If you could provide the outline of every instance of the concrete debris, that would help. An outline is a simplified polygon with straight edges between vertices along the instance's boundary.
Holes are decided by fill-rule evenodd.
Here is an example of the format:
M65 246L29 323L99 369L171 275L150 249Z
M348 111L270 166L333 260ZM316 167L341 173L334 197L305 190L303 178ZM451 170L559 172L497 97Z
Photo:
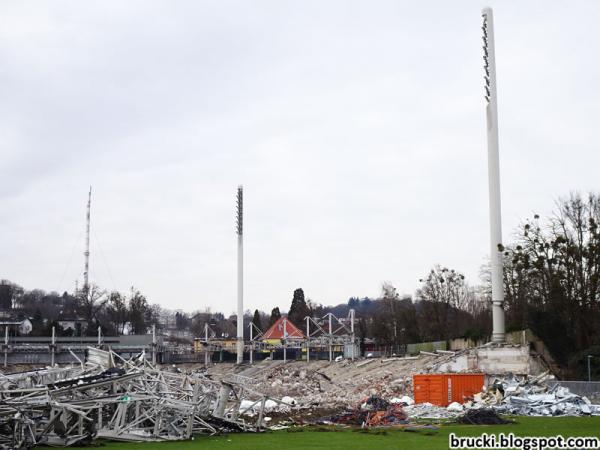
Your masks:
M125 360L112 352L89 348L87 361L72 367L51 367L41 370L1 375L0 388L0 449L13 449L30 448L37 445L62 446L80 445L98 438L119 441L157 441L190 439L195 434L213 434L236 431L258 431L264 428L267 420L264 414L268 402L281 403L270 399L238 381L213 381L200 372L184 373L180 370L161 370L147 361L144 354ZM254 409L258 417L250 421L240 416L244 409Z
M414 400L410 397L405 395L400 398L395 397L390 400L390 403L394 404L398 403L403 405L406 406L414 405Z
M290 406L291 407L298 405L297 404L296 400L293 397L285 396L281 399L281 401L280 403L285 406L286 405Z
M376 361L376 359L368 359L366 360L361 362L357 364L357 367L362 367Z
M356 410L355 406L363 399L373 396L383 399L393 405L400 405L409 417L435 419L457 418L470 409L492 408L500 413L535 415L553 414L598 414L598 407L590 404L584 397L575 396L562 388L551 389L544 382L549 379L547 373L528 377L510 375L506 368L528 369L535 373L543 372L540 366L535 369L531 362L527 362L528 347L506 346L499 349L482 347L451 352L432 352L415 357L372 358L353 361L345 359L335 364L325 361L273 361L263 361L241 372L254 380L253 388L274 398L290 397L294 399L293 406L281 404L272 410L275 420L281 417L276 414L289 412L301 423L308 418ZM496 369L500 368L498 379L491 382L489 389L475 395L472 400L462 405L454 404L447 407L440 407L427 404L414 404L412 378L413 374L434 373L465 373L480 372L478 367L481 363ZM225 379L228 373L242 369L224 363L208 367L207 375L213 379ZM511 358L504 364L499 360L507 355ZM248 410L249 414L257 415L256 411Z
M430 403L421 403L408 406L405 407L404 410L410 419L453 419L458 417L461 413L461 412L449 410L444 407L434 405Z
M296 399L286 396L279 401L268 399L262 404L255 401L247 400L241 400L239 408L240 413L251 418L260 413L261 407L264 413L270 413L274 412L279 413L289 413L297 404Z
M427 366L441 356L431 357L422 356L418 358L367 359L353 362L347 359L334 365L326 361L288 361L285 365L280 361L264 361L243 372L256 381L255 388L274 398L293 397L296 402L294 408L301 410L339 411L351 409L363 399L373 395L389 400L402 399L399 403L412 404L412 374L427 371ZM231 365L219 364L208 369L211 377L217 379L223 376L229 371L237 370ZM404 397L410 398L408 403Z
M464 406L457 402L452 402L445 408L449 411L456 412L462 412L464 408L462 407Z
M462 373L480 372L477 366L478 354L482 349L477 348L461 350L456 352L433 352L410 357L370 358L353 361L346 359L333 365L328 361L317 360L308 362L300 361L263 361L241 372L255 380L255 388L272 397L290 396L297 400L296 410L300 411L313 410L330 411L351 410L361 399L373 395L389 400L413 396L412 378L414 374L447 372ZM215 379L238 369L230 364L223 363L209 367L208 371ZM435 415L447 415L447 410L442 413L435 411Z

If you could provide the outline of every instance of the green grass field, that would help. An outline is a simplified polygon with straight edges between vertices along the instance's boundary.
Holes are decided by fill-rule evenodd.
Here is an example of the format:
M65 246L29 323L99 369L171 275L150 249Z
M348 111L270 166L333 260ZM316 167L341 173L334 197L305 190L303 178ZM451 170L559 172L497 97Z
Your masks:
M208 437L198 437L191 441L152 443L126 443L106 442L102 446L108 450L257 450L280 449L284 450L307 449L338 450L355 450L414 449L448 449L448 435L452 432L464 436L479 435L483 433L512 433L522 436L551 436L559 434L565 436L595 436L600 438L600 417L520 417L515 419L517 423L509 425L477 426L448 424L440 426L439 430L404 431L397 429L354 430L332 427L310 427L288 430L255 434L231 434L226 436Z

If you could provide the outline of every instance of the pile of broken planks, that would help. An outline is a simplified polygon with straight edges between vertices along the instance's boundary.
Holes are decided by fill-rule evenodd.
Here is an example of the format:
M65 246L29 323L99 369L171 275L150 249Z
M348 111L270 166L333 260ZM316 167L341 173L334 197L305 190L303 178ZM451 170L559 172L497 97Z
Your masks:
M196 434L215 434L234 431L259 431L264 428L264 407L267 397L253 390L239 377L218 381L210 379L200 373L182 373L176 370L160 369L148 362L144 354L127 360L110 351L89 348L87 361L71 367L50 367L46 369L12 374L0 374L0 449L30 448L36 445L67 446L89 442L95 439L136 442L191 439ZM240 417L242 401L259 412L257 418L249 422Z

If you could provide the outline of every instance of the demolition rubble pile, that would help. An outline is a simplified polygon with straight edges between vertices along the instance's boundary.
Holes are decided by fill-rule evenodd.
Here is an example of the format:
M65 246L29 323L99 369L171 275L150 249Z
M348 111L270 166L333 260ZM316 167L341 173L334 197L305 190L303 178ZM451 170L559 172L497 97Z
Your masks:
M188 439L197 434L215 434L227 431L259 431L264 425L264 405L269 399L249 388L241 376L215 381L199 373L184 374L177 371L161 370L147 361L144 354L126 361L112 352L89 348L87 362L71 367L52 367L40 370L10 374L0 374L0 449L27 448L37 445L68 446L88 442L96 438L121 441L155 441ZM258 411L257 417L250 422L240 416L249 407Z
M454 411L445 407L437 406L430 403L420 403L418 404L410 405L405 407L405 411L411 419L452 419L457 417L462 414L462 412Z
M444 419L450 419L473 414L478 418L483 417L482 411L500 414L523 416L552 416L567 415L571 416L590 415L600 415L600 405L594 405L587 398L571 393L568 388L557 385L550 387L545 381L549 379L548 372L537 376L522 377L510 376L502 378L497 378L490 382L489 387L482 392L474 395L473 399L461 404L454 402L446 407L441 407L426 403L405 406L405 410L410 418Z
M255 371L246 375L255 380L257 389L273 397L280 398L286 396L294 397L299 409L327 410L332 409L342 410L353 407L365 398L374 395L388 400L406 395L412 395L412 374L428 371L432 361L438 358L434 356L422 356L418 358L404 358L370 359L353 362L346 360L332 364L327 361L314 361L309 363L298 361L290 361L283 365L280 361L266 361L257 365ZM227 370L222 364L209 370L217 379L221 374L216 372Z
M538 376L519 378L512 376L501 379L495 379L484 392L475 395L473 401L465 403L465 408L479 408L492 407L497 413L530 416L548 416L567 415L571 416L586 415L600 415L600 405L593 405L588 398L571 393L568 388L557 385L550 387L544 382L549 378L547 372Z
M351 408L364 398L373 395L388 399L413 394L412 379L413 374L453 372L480 372L477 366L470 368L465 361L477 358L477 349L472 348L458 351L421 352L418 356L362 359L353 361L347 359L333 363L326 361L289 361L285 364L281 361L264 361L255 365L251 371L243 373L255 380L260 391L275 397L290 396L296 399L300 408L320 409ZM208 369L217 376L233 369L231 365L220 364ZM464 363L455 363L464 359Z
M459 352L425 353L417 357L358 360L354 362L346 360L332 364L326 361L316 361L310 362L290 361L284 364L280 361L266 361L256 365L247 376L253 379L257 389L274 397L291 396L294 406L291 412L313 416L310 411L334 414L351 410L365 398L375 395L392 403L400 403L409 418L440 419L452 419L460 416L470 409L493 409L496 413L520 415L600 415L600 406L591 404L587 398L573 394L565 387L551 387L545 382L551 378L547 372L537 376L518 377L509 375L490 381L488 388L463 404L453 403L447 408L426 403L412 404L412 375L416 373L433 373L446 371L448 365L457 355L468 354L469 350ZM222 365L217 370L223 371L222 376L228 369Z

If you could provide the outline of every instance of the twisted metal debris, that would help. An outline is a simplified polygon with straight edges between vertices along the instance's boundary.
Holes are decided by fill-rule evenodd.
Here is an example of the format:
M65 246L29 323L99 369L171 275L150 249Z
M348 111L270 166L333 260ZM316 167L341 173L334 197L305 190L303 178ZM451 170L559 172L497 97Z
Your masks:
M243 377L232 377L218 381L210 379L200 373L187 374L160 369L148 362L143 354L127 360L110 351L88 348L88 360L75 367L56 367L7 375L0 374L0 449L18 449L41 445L63 446L80 445L98 438L119 441L154 441L191 439L195 434L216 434L228 431L260 431L264 426L264 407L267 397L252 390ZM239 416L249 409L258 410L258 415L250 422Z
M494 380L485 392L475 395L472 404L466 407L492 407L497 413L530 416L555 416L566 415L570 416L591 415L600 415L600 405L593 405L588 398L571 393L568 388L557 385L550 387L546 382L550 376L547 372L537 376L520 378L512 376Z

